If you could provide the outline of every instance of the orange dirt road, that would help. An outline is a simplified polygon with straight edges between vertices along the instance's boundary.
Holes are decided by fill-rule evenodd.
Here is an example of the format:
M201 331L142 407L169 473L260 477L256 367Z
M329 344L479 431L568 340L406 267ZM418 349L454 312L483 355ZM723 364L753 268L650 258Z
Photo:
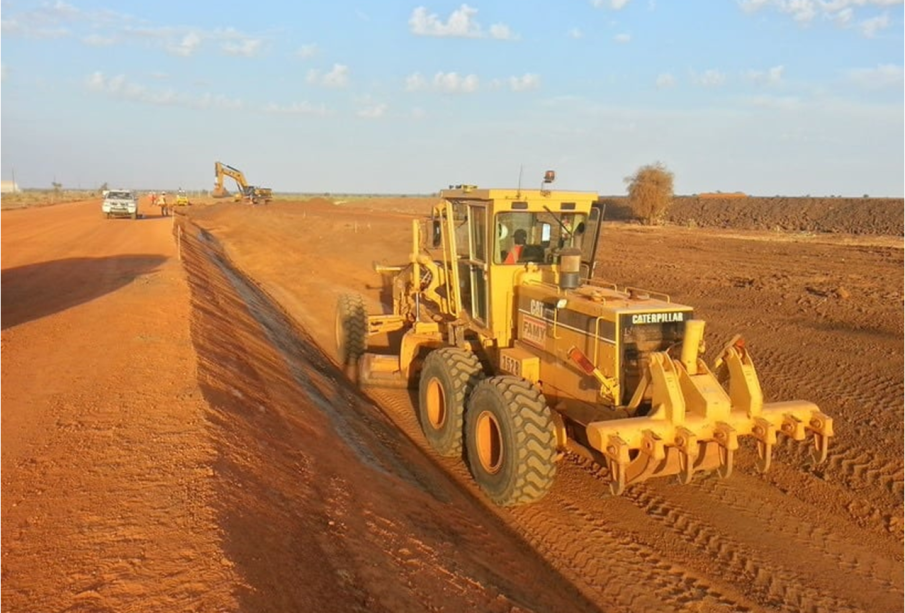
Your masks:
M371 261L405 262L412 218L430 210L424 201L378 203L277 202L262 208L229 203L193 206L184 217L104 221L97 201L2 213L2 605L4 611L485 611L866 612L902 611L903 596L902 238L819 237L606 225L598 273L605 278L669 292L708 321L708 345L715 348L737 332L745 333L769 400L808 398L837 420L828 464L805 466L803 447L779 445L771 472L761 477L753 468L753 449L741 449L733 478L698 477L687 487L665 478L631 487L622 497L610 497L600 468L567 455L550 494L536 505L500 510L487 503L460 461L434 458L419 431L408 392L358 389L336 366L332 336L335 296L360 291L376 313L381 289Z

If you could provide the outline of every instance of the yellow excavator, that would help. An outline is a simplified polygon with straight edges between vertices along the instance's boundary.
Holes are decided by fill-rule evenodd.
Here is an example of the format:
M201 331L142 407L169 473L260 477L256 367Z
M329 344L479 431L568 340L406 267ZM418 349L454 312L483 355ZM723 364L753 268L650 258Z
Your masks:
M230 177L236 182L238 190L232 197L237 203L244 200L252 204L266 203L271 201L272 197L272 189L248 184L243 172L241 170L217 161L215 164L215 185L211 195L215 198L224 198L230 196L229 192L225 189L223 184L226 177Z
M811 435L813 462L825 461L834 421L804 399L766 403L750 353L740 335L730 340L709 367L702 358L705 324L690 307L673 302L668 296L637 288L622 288L592 276L603 212L597 193L546 190L555 175L548 170L540 189L482 189L466 184L441 191L426 237L417 219L412 226L413 247L408 263L397 266L375 265L392 297L391 313L368 315L362 296L344 293L338 299L335 331L339 359L366 385L418 388L417 413L426 440L439 455L464 458L477 483L494 503L505 506L536 502L553 484L557 459L566 451L586 456L606 468L612 495L655 476L675 475L681 483L690 483L697 472L729 477L742 438L755 442L758 470L768 471L778 434L800 441Z

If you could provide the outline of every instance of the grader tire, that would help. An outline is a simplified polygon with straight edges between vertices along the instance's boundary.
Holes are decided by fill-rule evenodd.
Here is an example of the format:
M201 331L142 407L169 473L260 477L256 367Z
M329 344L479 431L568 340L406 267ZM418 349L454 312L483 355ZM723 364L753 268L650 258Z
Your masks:
M339 296L336 309L335 332L338 359L343 366L356 363L366 350L367 342L368 320L363 298L357 294L344 294Z
M424 362L419 379L419 392L418 415L422 430L431 447L440 455L446 457L462 457L465 404L470 394L484 374L479 359L472 353L458 348L444 347L429 353Z
M466 413L465 445L469 467L475 480L488 497L499 506L513 506L531 503L543 498L552 486L556 472L556 438L551 412L542 393L530 382L514 376L497 376L483 381L476 387L469 400Z

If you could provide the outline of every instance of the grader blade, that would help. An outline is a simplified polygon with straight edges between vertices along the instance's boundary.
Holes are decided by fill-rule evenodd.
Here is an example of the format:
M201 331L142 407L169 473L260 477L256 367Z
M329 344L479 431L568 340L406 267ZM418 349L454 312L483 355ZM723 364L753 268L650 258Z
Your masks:
M757 467L762 473L770 468L778 432L797 441L804 441L809 434L814 438L810 456L816 464L826 460L829 438L833 436L832 419L821 412L815 404L798 400L764 404L758 378L744 344L739 341L726 347L720 358L728 373L728 393L720 384L716 377L696 354L683 352L682 360L673 359L666 352L651 354L647 379L653 407L648 416L590 423L587 427L588 441L605 456L611 479L611 490L615 495L627 486L656 476L677 475L680 483L689 484L695 472L714 471L724 479L731 475L740 437L753 437L757 443Z

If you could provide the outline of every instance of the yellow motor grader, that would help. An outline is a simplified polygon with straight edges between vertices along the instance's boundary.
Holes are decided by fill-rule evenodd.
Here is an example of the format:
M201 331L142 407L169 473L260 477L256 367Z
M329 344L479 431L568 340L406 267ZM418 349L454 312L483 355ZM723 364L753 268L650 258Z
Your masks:
M758 469L768 470L778 433L800 441L811 435L813 462L825 461L833 420L808 401L765 402L755 369L743 339L737 337L721 350L712 369L702 361L704 325L690 307L672 302L668 296L636 288L620 288L592 277L603 210L596 193L548 190L555 173L548 171L539 189L480 189L465 184L441 191L426 234L416 219L412 227L413 248L407 265L375 266L392 295L392 313L369 316L361 296L345 293L337 302L336 339L340 361L356 368L360 384L419 388L417 413L425 438L439 455L464 457L476 482L494 503L505 506L534 502L544 496L553 483L557 461L565 451L580 454L606 467L613 495L620 495L626 486L657 476L676 475L681 483L689 483L698 471L730 476L740 437L752 437L756 444Z

